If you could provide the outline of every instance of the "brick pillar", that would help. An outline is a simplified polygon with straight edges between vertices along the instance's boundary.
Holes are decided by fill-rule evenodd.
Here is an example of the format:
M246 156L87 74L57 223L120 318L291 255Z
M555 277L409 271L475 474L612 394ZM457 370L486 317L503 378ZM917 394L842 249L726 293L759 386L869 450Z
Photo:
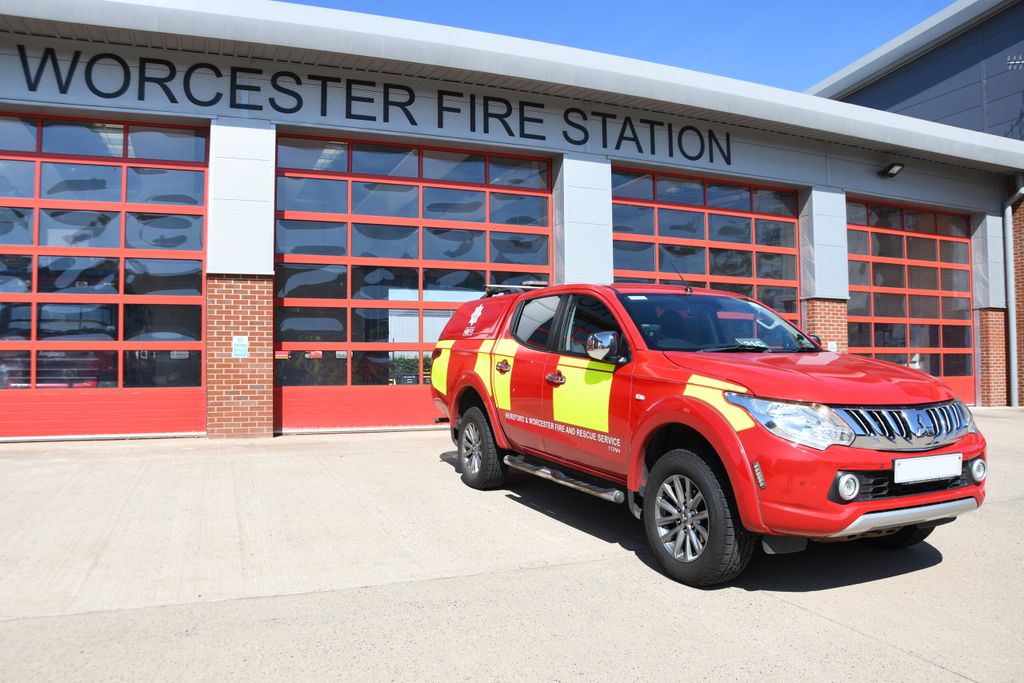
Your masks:
M831 299L817 298L804 300L805 313L804 326L808 333L817 335L821 338L823 347L828 348L829 342L835 342L839 353L848 353L847 301L842 299Z
M981 406L1008 406L1008 368L1007 364L1008 342L1006 325L1007 315L1005 309L980 309L979 316L980 347L978 351L981 391L978 398Z
M269 437L273 435L273 280L272 276L209 274L207 281L207 431L209 437ZM248 337L248 358L233 358L233 339L237 336Z

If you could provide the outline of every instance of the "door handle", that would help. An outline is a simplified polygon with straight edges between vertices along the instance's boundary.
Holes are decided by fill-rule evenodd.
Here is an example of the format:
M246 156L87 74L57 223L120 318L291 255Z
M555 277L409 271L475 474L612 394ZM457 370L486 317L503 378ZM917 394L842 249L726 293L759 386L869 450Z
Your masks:
M560 372L553 373L548 373L546 376L546 380L550 383L554 385L559 386L566 382L566 377Z
M495 369L501 374L505 374L509 372L513 367L505 360L503 360L496 364Z

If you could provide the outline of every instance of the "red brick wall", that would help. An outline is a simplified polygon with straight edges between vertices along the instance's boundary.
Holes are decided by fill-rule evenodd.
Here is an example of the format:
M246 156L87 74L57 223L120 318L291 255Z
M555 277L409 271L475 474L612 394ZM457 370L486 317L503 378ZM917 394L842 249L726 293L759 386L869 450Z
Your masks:
M1016 297L1017 301L1016 310L1018 361L1018 378L1024 377L1024 356L1021 352L1024 347L1024 202L1020 202L1014 207L1013 220L1014 263ZM1024 391L1018 391L1018 399L1024 404Z
M1008 342L1006 326L1007 315L1005 309L980 309L979 316L980 347L978 351L981 391L978 399L980 406L1004 406L1008 404L1008 375L1007 370Z
M268 437L273 435L273 277L267 276L208 275L207 284L207 430L210 437ZM233 336L248 336L249 358L231 357Z
M829 342L836 342L838 352L845 354L848 350L847 301L836 299L809 299L804 302L805 311L804 326L807 332L820 336L823 346L828 347Z

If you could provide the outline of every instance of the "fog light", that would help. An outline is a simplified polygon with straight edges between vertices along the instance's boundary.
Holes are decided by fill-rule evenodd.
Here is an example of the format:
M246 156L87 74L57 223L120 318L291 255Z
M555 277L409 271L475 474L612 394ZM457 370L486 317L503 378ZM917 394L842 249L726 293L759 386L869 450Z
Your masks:
M987 473L987 465L984 459L978 456L973 462L970 469L972 478L975 483L980 483L985 480Z
M845 501L850 501L856 498L859 493L860 487L859 480L856 475L849 473L842 474L838 481L838 495Z

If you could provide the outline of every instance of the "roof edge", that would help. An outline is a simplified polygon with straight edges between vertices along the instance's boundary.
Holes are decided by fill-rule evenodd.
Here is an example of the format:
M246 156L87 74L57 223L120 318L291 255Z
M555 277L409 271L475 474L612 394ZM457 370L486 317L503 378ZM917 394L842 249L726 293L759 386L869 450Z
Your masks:
M862 57L805 90L805 93L829 99L840 99L933 49L943 42L983 21L994 14L1013 4L1019 0L959 0Z

